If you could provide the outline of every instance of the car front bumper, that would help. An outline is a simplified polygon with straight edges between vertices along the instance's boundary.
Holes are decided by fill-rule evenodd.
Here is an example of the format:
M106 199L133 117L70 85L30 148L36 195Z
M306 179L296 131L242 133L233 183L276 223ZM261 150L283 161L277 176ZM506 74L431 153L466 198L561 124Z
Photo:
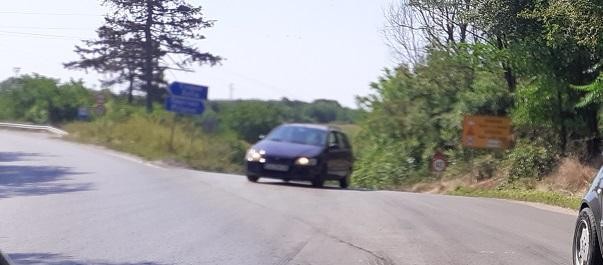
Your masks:
M319 166L301 166L288 164L289 169L286 171L278 171L265 169L265 163L253 162L246 162L246 171L248 176L255 176L269 178L288 180L312 180L321 174Z

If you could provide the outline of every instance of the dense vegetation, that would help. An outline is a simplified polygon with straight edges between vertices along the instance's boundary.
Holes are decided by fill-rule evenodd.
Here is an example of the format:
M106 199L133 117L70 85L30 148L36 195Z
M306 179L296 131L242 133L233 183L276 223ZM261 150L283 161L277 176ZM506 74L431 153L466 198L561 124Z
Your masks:
M437 1L425 0L408 1L402 0L392 6L387 13L388 25L386 32L387 39L399 56L400 66L389 70L372 86L373 94L358 98L367 115L362 122L362 144L365 151L360 156L356 180L366 186L385 187L415 182L432 177L429 167L430 157L438 150L444 150L452 165L444 176L470 174L479 179L497 176L507 180L501 186L521 187L518 183L532 182L543 178L555 168L559 159L569 156L578 158L586 164L598 161L601 149L600 111L603 100L602 56L603 14L600 3L588 0L574 2L551 0L542 1L474 0ZM510 116L514 122L515 148L506 151L488 150L472 150L462 147L460 140L462 117L471 114Z
M176 116L163 110L157 105L154 112L148 115L145 110L145 99L137 97L130 103L130 95L116 95L107 90L101 91L92 91L85 88L81 82L73 81L62 83L58 80L36 75L23 75L0 82L0 121L20 121L30 123L60 125L73 132L73 136L79 140L105 145L120 150L133 153L149 159L166 159L186 164L198 169L232 172L240 172L242 168L242 159L246 150L250 144L256 141L259 135L268 133L274 126L287 122L330 123L350 124L358 117L359 111L344 107L335 101L327 100L317 100L311 103L283 99L279 101L240 100L234 101L208 101L205 114L197 117L185 116ZM102 93L106 99L106 113L100 116L94 115L95 96ZM80 107L90 108L91 120L78 121L78 111ZM170 145L171 128L175 123L174 144Z
M34 123L56 123L74 120L77 116L79 106L89 106L94 99L90 96L89 91L85 88L81 82L72 81L65 83L60 83L58 80L37 75L30 76L26 75L19 78L10 78L4 81L0 82L0 120L17 121L26 121Z
M476 189L456 189L457 194L473 193L500 197L525 198L558 198L548 193L526 192L553 171L562 159L574 158L584 165L598 166L601 156L600 115L603 98L603 7L599 2L588 0L569 1L555 0L531 1L499 0L400 0L387 11L386 38L400 60L398 66L384 71L382 76L371 85L371 94L358 96L359 110L346 109L333 100L319 100L309 103L284 99L278 101L211 101L204 116L178 118L157 108L151 113L145 113L143 106L150 111L149 98L159 102L159 97L134 98L132 92L150 72L140 61L112 83L118 83L130 77L130 86L124 95L114 95L107 91L102 92L109 98L106 115L66 126L82 138L139 154L152 159L169 157L203 169L235 171L246 147L271 128L283 122L299 122L357 124L361 127L355 135L354 144L358 156L354 179L356 185L367 187L393 188L421 182L469 175L474 180L499 179L495 191ZM62 83L57 80L36 75L25 75L0 82L0 120L17 120L38 123L69 123L75 120L78 106L92 106L95 94L76 81ZM511 117L513 122L515 143L510 150L476 150L463 147L460 140L463 116L473 114ZM444 174L432 174L429 160L439 150L447 155L450 167ZM139 90L150 91L164 85L161 80L149 80ZM170 127L176 122L174 149L167 144ZM101 65L109 70L128 61L120 57L110 65ZM559 205L569 205L574 201L559 199ZM96 65L70 65L87 69ZM516 193L503 193L510 188Z

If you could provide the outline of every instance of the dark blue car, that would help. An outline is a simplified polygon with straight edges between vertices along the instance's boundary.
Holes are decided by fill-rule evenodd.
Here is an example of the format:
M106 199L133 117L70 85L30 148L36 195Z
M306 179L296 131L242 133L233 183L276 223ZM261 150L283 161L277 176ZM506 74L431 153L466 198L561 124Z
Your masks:
M601 168L583 199L575 228L573 244L573 265L599 265L603 264L602 250L603 246L602 228L603 224L603 203L603 168Z
M349 187L353 164L352 148L347 136L337 128L325 125L303 124L285 124L274 129L257 143L247 152L246 159L247 177L249 181L256 182L262 177L266 178L281 179L286 181L293 180L311 181L314 187L322 187L326 180L337 180L342 188Z

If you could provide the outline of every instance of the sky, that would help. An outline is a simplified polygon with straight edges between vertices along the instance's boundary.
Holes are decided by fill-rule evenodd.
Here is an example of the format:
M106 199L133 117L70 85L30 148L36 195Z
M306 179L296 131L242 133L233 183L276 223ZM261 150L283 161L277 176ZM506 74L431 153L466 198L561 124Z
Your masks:
M188 0L191 4L203 6L205 17L216 20L215 27L203 31L207 39L193 43L203 50L225 58L220 66L194 66L194 73L171 71L167 73L167 81L179 81L210 86L209 99L279 99L285 97L298 100L309 101L321 98L337 100L345 106L356 107L355 97L370 94L369 85L383 73L383 68L394 66L394 60L382 34L384 23L383 11L391 0ZM108 10L100 5L101 0L4 0L0 9L0 81L14 75L17 69L20 74L35 73L63 80L82 79L90 87L98 89L101 75L91 72L64 69L62 64L79 58L73 51L76 44L81 44L81 39L95 39L95 31L103 22L103 16Z

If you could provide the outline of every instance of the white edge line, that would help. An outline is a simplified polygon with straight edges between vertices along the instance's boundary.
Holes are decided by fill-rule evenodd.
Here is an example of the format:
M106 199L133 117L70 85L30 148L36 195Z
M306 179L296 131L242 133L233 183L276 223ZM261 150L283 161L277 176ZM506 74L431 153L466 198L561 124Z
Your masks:
M103 148L106 154L110 155L111 156L132 162L140 164L154 168L159 169L166 169L164 168L156 165L152 163L134 156L127 154L121 154L110 149Z
M0 122L0 127L9 128L23 129L30 130L45 131L61 136L65 136L70 134L67 132L51 126L31 125L26 124L12 123L4 123Z

